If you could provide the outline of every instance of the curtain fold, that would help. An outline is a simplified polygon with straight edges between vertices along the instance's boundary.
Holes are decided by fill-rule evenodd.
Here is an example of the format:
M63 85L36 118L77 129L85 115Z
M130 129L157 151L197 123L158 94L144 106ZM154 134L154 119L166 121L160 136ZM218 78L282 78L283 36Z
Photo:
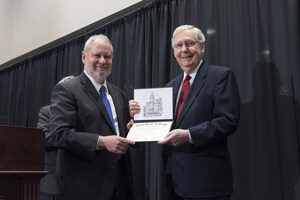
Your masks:
M50 103L52 88L63 77L70 75L79 75L82 71L81 53L86 39L93 34L103 33L111 39L114 49L113 68L112 73L108 80L118 86L126 92L129 99L133 98L133 88L162 87L182 71L175 60L171 44L172 33L177 26L184 24L191 24L200 28L206 36L206 51L204 59L207 63L227 66L233 69L237 77L242 103L241 121L237 132L229 138L229 146L232 157L234 181L234 189L233 200L296 200L298 192L294 190L300 187L297 183L299 178L300 138L300 110L299 106L300 94L300 29L299 0L248 0L244 1L236 0L223 1L217 0L157 0L113 21L39 54L35 55L0 72L0 124L19 126L35 127L40 107ZM136 193L136 199L147 200L164 200L164 180L161 156L161 147L155 143L141 143L139 149L131 149Z

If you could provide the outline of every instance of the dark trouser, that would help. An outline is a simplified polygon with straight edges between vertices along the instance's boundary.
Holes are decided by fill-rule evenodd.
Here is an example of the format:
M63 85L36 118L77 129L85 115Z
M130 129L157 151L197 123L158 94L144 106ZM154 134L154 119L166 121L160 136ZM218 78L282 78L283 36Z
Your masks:
M118 179L116 182L114 193L112 200L129 200L134 199L130 196L131 192L129 186L129 184L127 178L126 170L124 170L125 166L126 165L122 163L124 163L122 157L121 157L118 164L118 176L117 174Z
M165 176L166 180L167 198L169 200L231 200L231 195L221 196L222 197L205 198L186 198L178 196L175 191L173 186L173 182L172 175L170 174Z
M42 192L40 192L40 200L55 200L55 195L54 194L50 194Z

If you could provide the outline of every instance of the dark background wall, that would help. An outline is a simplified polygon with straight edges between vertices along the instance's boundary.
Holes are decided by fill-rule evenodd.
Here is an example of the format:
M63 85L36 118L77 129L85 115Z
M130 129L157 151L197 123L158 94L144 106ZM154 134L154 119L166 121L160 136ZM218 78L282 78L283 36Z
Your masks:
M0 124L32 127L36 126L38 112L40 107L50 103L52 88L63 77L69 75L77 75L82 72L81 53L85 40L91 35L101 33L105 34L111 39L114 49L113 71L108 80L122 88L133 99L133 88L161 87L182 71L174 58L171 46L171 36L174 29L178 26L184 24L192 24L202 29L206 36L206 53L204 60L211 64L224 65L233 69L237 77L242 101L241 123L237 132L229 138L229 145L232 157L234 177L234 200L295 200L297 192L295 190L299 176L300 92L300 38L300 8L298 0L188 0L161 0L152 2L92 30L87 30L85 34L77 35L47 50L27 58L0 71ZM133 159L134 174L137 199L153 200L164 199L163 177L161 157L161 146L154 143L147 143L131 151Z

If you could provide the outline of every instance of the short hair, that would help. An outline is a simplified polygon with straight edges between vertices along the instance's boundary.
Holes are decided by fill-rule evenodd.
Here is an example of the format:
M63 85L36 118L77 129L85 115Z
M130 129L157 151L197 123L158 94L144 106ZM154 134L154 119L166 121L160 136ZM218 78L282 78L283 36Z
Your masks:
M106 42L109 43L109 44L111 48L112 53L113 55L113 47L111 43L111 42L108 37L102 34L97 34L99 35L94 35L89 38L86 42L84 48L85 53L90 47L92 42L93 42L98 39Z
M68 76L67 76L63 78L59 81L59 83L67 81L75 77L72 75Z
M174 39L177 34L191 29L192 30L194 31L196 38L197 42L202 43L206 42L205 41L205 37L201 30L198 28L192 25L182 25L178 27L174 30L172 40L172 46L174 49Z

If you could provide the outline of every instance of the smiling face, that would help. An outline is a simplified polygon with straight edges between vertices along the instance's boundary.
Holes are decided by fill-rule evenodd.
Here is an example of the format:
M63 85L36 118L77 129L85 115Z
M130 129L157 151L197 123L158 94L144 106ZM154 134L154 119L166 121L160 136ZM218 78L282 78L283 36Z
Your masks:
M188 74L189 74L194 71L195 68L197 67L201 60L205 50L205 45L206 44L197 42L195 32L191 29L181 32L177 33L173 38L174 42L174 55L176 59L182 70Z
M97 82L100 84L103 84L105 79L111 74L112 66L112 50L111 46L107 41L100 39L95 39L86 50L82 52L82 61L84 64L84 68L89 75Z

